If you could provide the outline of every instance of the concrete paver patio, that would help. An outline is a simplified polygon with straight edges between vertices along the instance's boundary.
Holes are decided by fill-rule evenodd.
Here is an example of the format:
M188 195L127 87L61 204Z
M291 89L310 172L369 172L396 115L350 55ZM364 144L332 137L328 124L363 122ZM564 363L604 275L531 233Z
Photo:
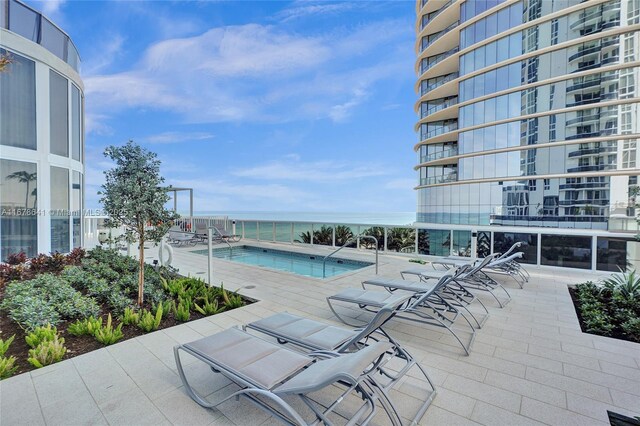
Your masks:
M465 356L456 341L442 329L399 321L389 324L388 331L419 359L437 385L438 394L420 424L496 424L513 425L546 424L568 425L608 424L607 409L628 415L640 415L640 345L582 333L566 285L595 278L591 273L579 271L562 271L530 267L531 281L521 290L509 278L498 276L512 295L512 301L502 309L488 295L477 292L489 309L490 318L478 332L470 356ZM243 400L226 402L217 410L207 410L194 403L185 393L176 371L172 347L190 341L285 310L324 321L336 322L326 303L326 297L344 288L360 286L360 282L374 274L373 267L323 280L310 278L214 259L215 284L224 283L225 288L235 289L260 301L246 307L139 337L0 382L0 425L44 424L51 425L100 424L124 425L151 424L216 425L277 424L267 414ZM225 379L211 373L203 364L187 359L185 368L198 390L215 398L231 393L236 387ZM417 375L405 377L391 395L405 417L410 418L418 404L422 384ZM175 249L174 264L184 274L206 277L207 257L189 252L194 248ZM409 267L406 257L383 255L380 259L380 276L399 278L399 270ZM342 256L372 260L370 253L348 252ZM386 424L384 416L378 414L375 424ZM324 253L328 249L315 247L312 251ZM291 250L310 250L292 245Z

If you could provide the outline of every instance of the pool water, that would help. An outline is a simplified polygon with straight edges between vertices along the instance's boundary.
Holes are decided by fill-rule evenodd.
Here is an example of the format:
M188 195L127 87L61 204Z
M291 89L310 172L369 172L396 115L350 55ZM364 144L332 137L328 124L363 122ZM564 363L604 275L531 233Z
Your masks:
M323 255L315 255L243 245L233 247L232 252L228 247L212 249L213 257L236 262L279 270L310 277L323 278ZM325 277L331 277L372 265L374 263L331 257L326 262ZM192 251L198 254L207 255L207 249Z

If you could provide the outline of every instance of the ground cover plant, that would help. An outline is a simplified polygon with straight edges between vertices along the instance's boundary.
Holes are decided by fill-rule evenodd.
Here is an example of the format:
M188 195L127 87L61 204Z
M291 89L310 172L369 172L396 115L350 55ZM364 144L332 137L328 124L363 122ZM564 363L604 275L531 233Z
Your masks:
M599 283L589 282L576 285L571 292L582 329L585 332L604 336L608 336L640 343L640 276L634 270L615 274Z
M39 255L30 259L22 253L9 256L4 263L0 263L0 380L15 374L38 368L146 333L243 306L250 301L221 287L210 287L200 279L180 276L163 268L158 269L145 264L144 303L141 308L137 305L139 268L137 260L121 255L115 250L97 248L89 251L77 249L68 254Z

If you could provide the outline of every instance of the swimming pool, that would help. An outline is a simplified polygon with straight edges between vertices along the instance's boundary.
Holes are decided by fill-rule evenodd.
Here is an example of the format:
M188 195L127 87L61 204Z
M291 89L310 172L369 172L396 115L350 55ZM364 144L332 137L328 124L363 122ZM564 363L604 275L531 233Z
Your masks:
M231 256L229 247L212 249L212 255L217 258L257 266L270 268L310 277L323 278L323 256L251 246L244 245L232 247ZM331 277L372 265L374 263L332 257L326 261L326 277ZM207 256L207 249L192 251L198 254Z

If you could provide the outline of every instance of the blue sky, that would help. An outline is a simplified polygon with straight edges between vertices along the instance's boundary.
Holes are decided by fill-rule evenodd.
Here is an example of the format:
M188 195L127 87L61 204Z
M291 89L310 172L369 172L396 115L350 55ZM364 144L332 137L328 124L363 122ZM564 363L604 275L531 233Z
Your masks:
M133 140L159 154L166 182L175 186L195 188L195 210L306 211L415 211L415 154L412 149L415 142L414 41L415 1L370 2L182 1L53 1L29 3L43 11L71 36L80 52L86 100L86 203L89 208L98 206L97 192L108 164L102 154L105 146Z

